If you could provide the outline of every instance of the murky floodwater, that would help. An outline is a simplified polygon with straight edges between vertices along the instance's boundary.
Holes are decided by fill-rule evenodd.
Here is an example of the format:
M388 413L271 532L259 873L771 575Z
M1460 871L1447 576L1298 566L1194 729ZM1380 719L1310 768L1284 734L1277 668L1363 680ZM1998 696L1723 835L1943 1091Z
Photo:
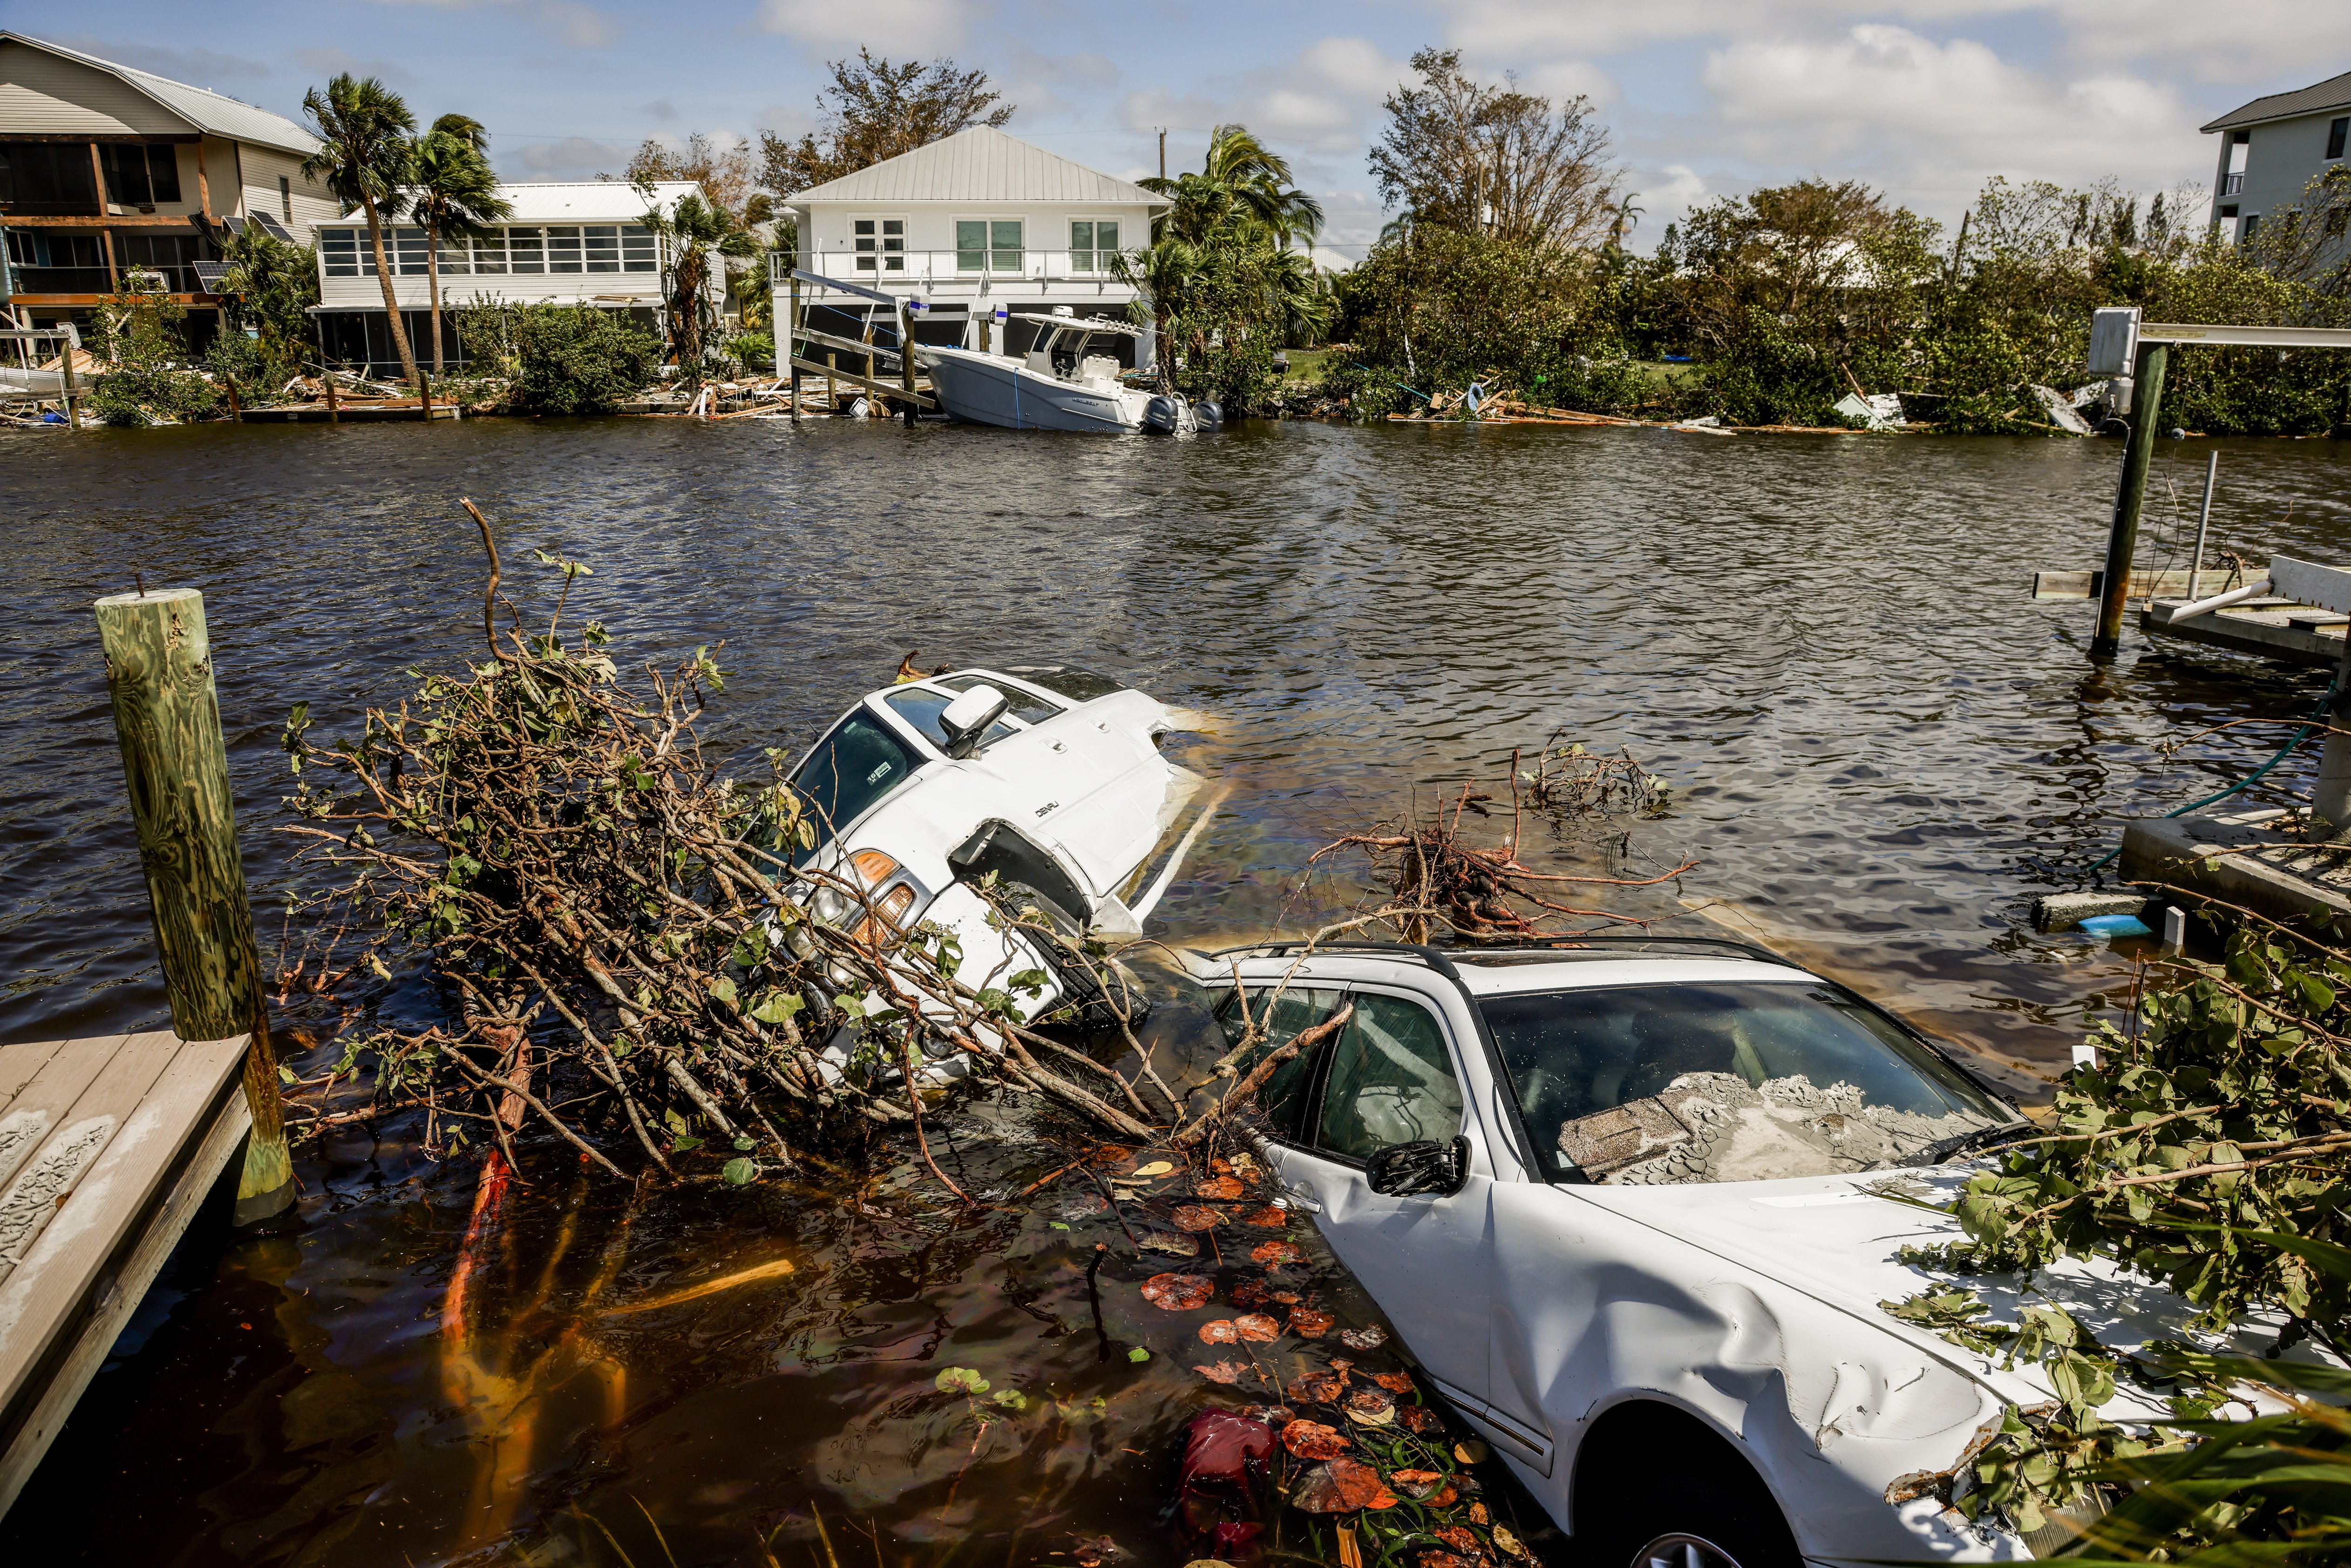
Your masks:
M1162 915L1181 942L1256 934L1338 895L1296 886L1306 856L1339 833L1481 775L1553 732L1640 757L1674 784L1674 815L1635 829L1625 865L1703 863L1643 907L1704 901L1973 1048L2020 1086L2049 1069L2128 966L2090 938L2031 934L2028 897L2105 852L2120 818L2179 805L2251 768L2281 732L2238 728L2160 762L2150 743L2223 719L2304 714L2324 676L2138 645L2104 671L2083 656L2091 607L2030 603L2030 571L2097 563L2119 445L1279 425L1194 442L1068 440L938 427L477 421L458 427L265 428L26 435L0 447L13 613L0 643L8 723L0 731L0 1040L92 1034L164 1019L88 601L145 579L205 591L261 925L273 930L285 883L276 817L284 710L308 699L322 734L398 690L402 665L452 660L478 636L478 552L455 497L473 495L517 546L541 544L592 563L583 607L647 656L724 640L731 679L710 727L726 748L803 741L900 659L1085 663L1219 720L1185 758L1236 789ZM666 1561L778 1562L1068 1562L1081 1539L1108 1535L1144 1563L1191 1555L1166 1524L1176 1434L1206 1396L1185 1329L1134 1299L1144 1267L1104 1267L1098 1334L1082 1270L1107 1223L1071 1185L1041 1208L956 1215L884 1148L854 1177L632 1197L542 1150L479 1256L467 1327L444 1334L441 1313L473 1202L472 1169L431 1166L399 1125L312 1150L300 1218L259 1239L194 1233L7 1525L13 1544L57 1562ZM2248 556L2351 550L2343 449L2325 443L2226 443L2215 539ZM1016 1109L982 1106L946 1130L950 1171L1006 1195L1054 1164ZM2204 444L2160 459L2147 565L2185 549ZM950 1365L1029 1393L1026 1412L988 1425L933 1383ZM670 1308L622 1312L731 1271L786 1260L794 1270ZM1350 1322L1367 1311L1326 1268L1295 1271Z

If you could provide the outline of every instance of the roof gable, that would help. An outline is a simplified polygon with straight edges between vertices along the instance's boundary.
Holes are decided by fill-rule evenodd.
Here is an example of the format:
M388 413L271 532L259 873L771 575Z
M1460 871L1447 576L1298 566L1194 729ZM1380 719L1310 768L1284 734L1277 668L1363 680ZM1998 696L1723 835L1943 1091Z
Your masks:
M2321 113L2335 110L2351 109L2351 71L2300 89L2257 99L2199 128L2205 132L2233 129L2273 120Z
M1104 174L987 126L977 126L790 196L791 204L932 202L1008 203L1020 202L1167 205L1165 200L1134 183Z
M106 60L10 30L0 30L0 42L18 45L107 74L193 128L211 134L307 156L318 148L318 141L299 124L274 113L212 91Z

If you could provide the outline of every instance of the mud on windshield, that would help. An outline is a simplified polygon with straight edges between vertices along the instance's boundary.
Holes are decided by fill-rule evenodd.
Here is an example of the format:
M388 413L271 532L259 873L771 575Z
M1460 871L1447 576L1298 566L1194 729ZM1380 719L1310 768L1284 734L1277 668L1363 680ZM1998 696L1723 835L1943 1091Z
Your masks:
M1818 982L1647 985L1486 998L1479 1003L1511 1080L1527 1128L1556 1176L1627 1186L1757 1180L1873 1170L1926 1160L2016 1121L2016 1115L1918 1040L1849 994Z

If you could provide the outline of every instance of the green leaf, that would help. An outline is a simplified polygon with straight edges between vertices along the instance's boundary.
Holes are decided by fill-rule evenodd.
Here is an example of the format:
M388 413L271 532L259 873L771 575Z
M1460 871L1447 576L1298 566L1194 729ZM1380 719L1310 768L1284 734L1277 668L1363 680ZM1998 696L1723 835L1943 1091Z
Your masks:
M772 1025L780 1025L805 1009L806 1003L799 994L780 990L763 993L748 1016L758 1021Z
M722 976L713 980L710 987L710 994L731 1009L738 1009L738 1000L737 988L731 980Z
M1007 1389L994 1393L993 1400L996 1405L1015 1411L1025 1410L1029 1402L1026 1396L1018 1391Z
M690 1134L679 1134L673 1138L673 1152L688 1152L702 1146L704 1140Z
M747 1185L757 1178L759 1167L755 1161L747 1157L737 1157L727 1162L723 1168L722 1174L726 1181L737 1186Z
M674 1108L670 1108L664 1112L664 1124L676 1133L683 1134L688 1130L688 1124L684 1117Z
M1147 1362L1151 1359L1151 1353L1146 1349L1140 1347L1134 1347L1128 1353L1128 1361L1138 1364Z
M962 1367L950 1367L939 1373L935 1379L935 1385L940 1392L961 1392L974 1396L988 1392L990 1384L975 1370Z
M1057 1221L1048 1222L1050 1228L1061 1231L1068 1231L1071 1228L1068 1224Z

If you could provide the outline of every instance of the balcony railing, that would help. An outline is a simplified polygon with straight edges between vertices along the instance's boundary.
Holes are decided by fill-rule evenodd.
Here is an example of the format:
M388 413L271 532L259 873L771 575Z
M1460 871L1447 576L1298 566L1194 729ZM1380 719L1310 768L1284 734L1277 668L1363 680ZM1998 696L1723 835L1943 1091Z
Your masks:
M2221 195L2225 196L2241 194L2245 174L2241 172L2225 174L2222 181Z
M780 255L770 256L770 278L777 287L789 287L795 265L823 276L869 287L934 286L955 283L1051 281L1117 283L1113 264L1117 252L1110 250L959 250L865 252L829 249L794 262Z
M32 267L18 265L15 268L16 289L19 295L89 295L109 293L114 286L105 267Z

